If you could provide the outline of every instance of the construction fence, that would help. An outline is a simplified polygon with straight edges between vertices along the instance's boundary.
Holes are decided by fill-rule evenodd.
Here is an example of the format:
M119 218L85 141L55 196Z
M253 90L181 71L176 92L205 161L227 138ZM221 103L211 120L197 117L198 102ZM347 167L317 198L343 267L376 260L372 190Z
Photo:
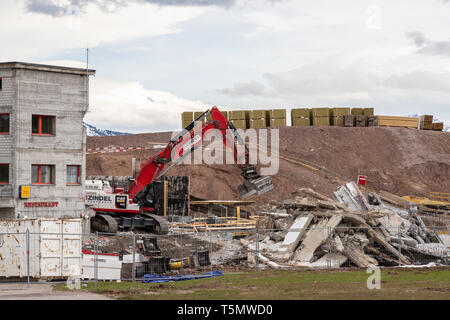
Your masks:
M450 249L438 241L441 234L448 234L448 227L429 227L434 231L428 235L426 241L422 241L404 237L400 229L373 228L367 229L359 227L319 228L321 227L278 229L261 229L238 231L218 231L156 235L132 233L112 234L97 233L92 234L42 233L0 233L0 281L24 281L33 282L39 279L60 280L71 278L94 281L139 281L154 277L208 274L218 270L223 272L241 270L262 270L267 269L292 270L354 268L366 268L370 266L395 267L430 266L450 266ZM422 239L423 235L418 235L417 239Z

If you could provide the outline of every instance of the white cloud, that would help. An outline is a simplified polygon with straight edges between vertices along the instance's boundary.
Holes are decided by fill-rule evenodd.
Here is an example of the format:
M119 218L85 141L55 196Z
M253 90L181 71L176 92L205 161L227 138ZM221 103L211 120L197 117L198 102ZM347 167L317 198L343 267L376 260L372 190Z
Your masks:
M77 48L93 47L123 40L163 35L182 31L178 26L181 23L205 13L209 9L204 7L163 7L152 4L133 3L112 12L106 12L94 4L89 4L79 16L57 17L36 13L26 12L22 1L6 0L1 2L0 19L0 26L2 30L8 30L2 34L2 43L7 43L0 52L0 60L16 60L23 59L34 60L36 56L41 56L45 54L54 54L56 50L67 50Z
M176 130L181 128L181 113L184 111L205 111L210 107L200 101L193 101L181 98L171 93L146 89L138 82L117 82L95 79L91 79L90 90L90 110L86 117L86 122L94 125L100 128L133 133Z
M221 93L246 102L247 105L280 105L290 107L300 106L315 107L326 106L375 107L378 114L406 115L416 113L420 114L433 112L440 119L450 122L450 59L416 53L413 47L398 51L384 50L364 50L357 52L335 54L286 72L266 73L261 81L253 83L253 87L266 87L265 91L254 94L252 87L237 83L231 88L217 90Z

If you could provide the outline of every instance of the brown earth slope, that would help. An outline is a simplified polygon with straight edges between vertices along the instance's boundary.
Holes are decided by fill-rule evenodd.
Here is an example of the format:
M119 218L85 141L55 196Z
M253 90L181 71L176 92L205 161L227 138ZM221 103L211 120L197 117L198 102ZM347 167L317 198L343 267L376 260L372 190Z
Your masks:
M399 195L427 195L429 191L442 192L450 192L450 133L385 127L347 128L339 127L285 127L280 129L280 154L290 159L304 161L326 169L315 172L291 162L281 159L279 173L272 178L276 189L259 197L252 197L258 204L273 199L281 200L289 197L300 187L310 187L330 196L343 181L355 181L359 173L368 176L368 187L376 191L383 189ZM221 199L225 200L238 199L236 188L242 182L239 168L233 165L179 165L170 170L169 175L189 175L191 179L191 190L193 195L205 199ZM131 175L131 157L138 157L144 161L150 156L157 153L160 149L119 153L93 154L87 155L87 175ZM88 137L88 148L111 146L150 146L154 143L166 144L172 133L166 132L110 137Z

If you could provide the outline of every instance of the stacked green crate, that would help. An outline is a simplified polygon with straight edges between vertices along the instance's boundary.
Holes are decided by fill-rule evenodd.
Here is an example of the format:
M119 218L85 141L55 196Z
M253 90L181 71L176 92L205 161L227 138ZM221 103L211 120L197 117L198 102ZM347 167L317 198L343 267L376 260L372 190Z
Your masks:
M295 109L291 109L291 125L294 126L311 126L310 119L311 121L310 116L309 109L305 108L299 108Z
M313 126L329 126L330 124L330 112L328 108L314 108L310 110L310 115L312 118L312 122Z
M330 111L330 124L334 126L344 126L344 116L349 115L350 115L351 111L350 108L341 107L339 108L331 108Z
M234 125L237 129L246 129L247 127L246 115L246 111L238 110L232 110L234 111L229 111L229 119Z
M265 110L252 110L250 116L250 128L255 128L257 129L266 127L266 120L265 116L266 112Z
M193 112L183 112L182 115L182 128L184 128L188 126L189 124L193 122L194 118Z
M273 109L270 114L271 118L270 119L270 127L279 127L286 126L286 109Z

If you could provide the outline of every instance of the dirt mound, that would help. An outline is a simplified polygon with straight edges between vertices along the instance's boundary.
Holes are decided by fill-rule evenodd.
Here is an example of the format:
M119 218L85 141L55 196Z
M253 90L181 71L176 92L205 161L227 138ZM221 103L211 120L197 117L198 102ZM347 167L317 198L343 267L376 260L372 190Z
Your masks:
M291 161L280 159L280 168L278 174L272 177L275 185L274 190L259 197L251 197L258 203L264 203L270 200L280 200L290 197L299 187L309 187L330 197L342 181L350 180L355 181L359 174L368 175L368 188L378 191L382 189L400 195L413 195L426 196L430 191L447 192L450 188L450 134L445 132L423 131L401 128L376 127L358 128L328 127L285 127L280 129L280 154ZM191 191L194 196L206 199L230 200L239 198L236 188L242 181L239 167L231 165L177 165L168 173L172 175L189 175L191 179ZM138 157L144 161L162 149L156 149L119 153L91 154L87 155L87 175L131 175L131 157ZM158 143L165 144L169 141L171 133L165 132L111 137L88 137L87 148L92 148L110 146L153 146ZM302 161L322 169L314 172L294 162Z

